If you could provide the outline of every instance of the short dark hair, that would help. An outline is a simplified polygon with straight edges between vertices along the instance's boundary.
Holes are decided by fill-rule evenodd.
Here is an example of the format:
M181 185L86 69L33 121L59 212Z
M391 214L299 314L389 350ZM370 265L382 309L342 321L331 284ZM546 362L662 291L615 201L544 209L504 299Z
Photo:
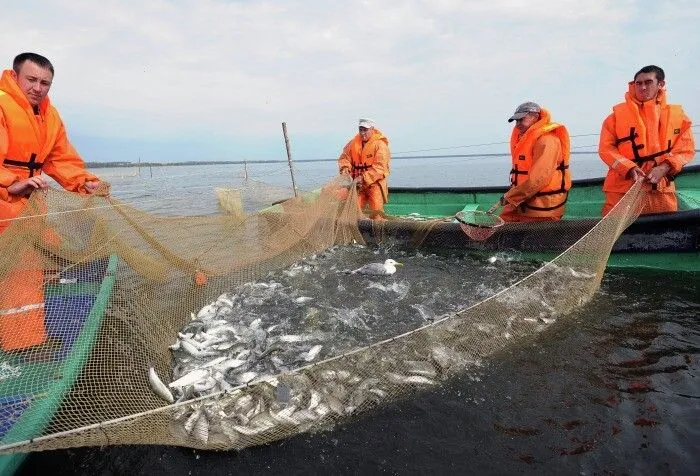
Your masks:
M656 77L657 81L665 81L665 75L664 70L660 67L653 65L649 65L642 68L633 76L636 81L637 76L640 74L654 73Z
M26 61L30 61L42 68L47 69L54 75L54 68L51 62L45 57L36 53L29 52L21 53L14 58L13 65L13 70L18 74L21 67Z

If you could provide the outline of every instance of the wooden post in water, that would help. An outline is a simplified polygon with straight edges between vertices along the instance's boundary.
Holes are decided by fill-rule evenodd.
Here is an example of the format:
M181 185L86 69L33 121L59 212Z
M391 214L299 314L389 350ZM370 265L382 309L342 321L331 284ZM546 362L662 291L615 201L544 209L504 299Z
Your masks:
M287 133L286 122L282 122L282 127L285 143L287 153L288 161L291 177L293 189L295 197L297 197L298 193L295 181L294 170L293 171L291 152L290 145Z
M247 161L244 161L244 178L247 183L248 178Z

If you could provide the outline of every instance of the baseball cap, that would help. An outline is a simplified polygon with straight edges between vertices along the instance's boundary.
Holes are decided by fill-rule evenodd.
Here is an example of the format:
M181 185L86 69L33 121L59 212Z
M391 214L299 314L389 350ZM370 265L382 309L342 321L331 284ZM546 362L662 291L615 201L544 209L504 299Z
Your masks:
M515 113L507 120L510 122L520 119L524 117L529 113L541 113L541 107L537 104L533 102L526 102L521 104L516 108Z
M360 118L359 121L359 127L370 128L375 128L376 124L374 120L367 118Z

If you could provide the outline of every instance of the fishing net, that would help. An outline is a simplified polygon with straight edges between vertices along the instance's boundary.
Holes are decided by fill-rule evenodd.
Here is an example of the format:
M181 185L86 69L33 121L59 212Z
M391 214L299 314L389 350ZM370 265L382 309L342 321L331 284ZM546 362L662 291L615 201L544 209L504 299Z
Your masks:
M499 216L481 211L473 210L471 211L461 211L456 214L455 218L459 223L462 230L470 239L477 241L483 241L491 237L504 222Z
M57 190L33 194L24 213L10 222L0 237L0 344L0 452L9 453L86 446L126 444L160 444L219 450L239 449L330 427L424 388L437 386L511 344L528 339L589 300L598 288L613 242L637 216L644 193L635 186L605 219L569 225L530 239L524 227L520 245L530 242L562 252L521 280L484 299L434 317L397 335L374 334L359 326L352 329L352 346L336 346L323 334L293 328L281 317L253 317L248 310L264 301L259 293L294 275L309 259L330 251L353 253L354 247L382 241L387 227L398 226L396 220L366 223L356 204L356 190L339 178L318 191L305 193L257 212L251 212L246 197L270 204L278 199L258 184L255 190L218 190L222 210L201 216L165 216L146 212L109 197L80 196ZM424 240L430 230L430 245L441 246L453 237L454 223L435 220L404 229ZM310 296L296 296L290 291L289 300L272 302L270 316L291 316ZM345 314L359 316L355 297L347 296ZM498 233L480 245L494 248L500 245ZM312 277L304 284L325 292ZM305 321L324 319L317 314L304 316ZM362 305L380 308L381 302L367 302Z

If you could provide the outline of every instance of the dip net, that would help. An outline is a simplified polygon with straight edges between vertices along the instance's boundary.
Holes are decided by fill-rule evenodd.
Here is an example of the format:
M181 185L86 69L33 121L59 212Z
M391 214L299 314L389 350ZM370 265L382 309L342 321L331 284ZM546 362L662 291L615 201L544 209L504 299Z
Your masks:
M255 213L247 213L241 198L250 195L263 204L268 197L263 186L251 190L216 190L223 209L204 216L166 216L144 212L110 197L87 197L56 190L31 195L24 214L6 223L0 238L0 344L0 452L5 454L71 447L134 444L172 445L215 450L229 450L264 444L303 432L323 430L361 416L368 410L440 384L508 346L525 341L588 301L598 288L611 249L618 236L637 217L644 194L636 185L607 217L538 236L541 246L562 251L524 278L477 302L432 318L397 335L374 335L357 329L354 346L344 347L288 324L282 317L275 323L247 313L261 289L277 285L265 279L280 269L292 274L300 262L319 253L382 241L382 231L396 223L377 221L364 233L354 188L337 178L318 191L301 194ZM437 230L432 245L440 245L440 227L450 224L438 220L413 229L414 244L424 244L427 230ZM500 231L474 249L498 249ZM274 303L280 317L295 311L283 303ZM297 304L308 297L292 296Z

